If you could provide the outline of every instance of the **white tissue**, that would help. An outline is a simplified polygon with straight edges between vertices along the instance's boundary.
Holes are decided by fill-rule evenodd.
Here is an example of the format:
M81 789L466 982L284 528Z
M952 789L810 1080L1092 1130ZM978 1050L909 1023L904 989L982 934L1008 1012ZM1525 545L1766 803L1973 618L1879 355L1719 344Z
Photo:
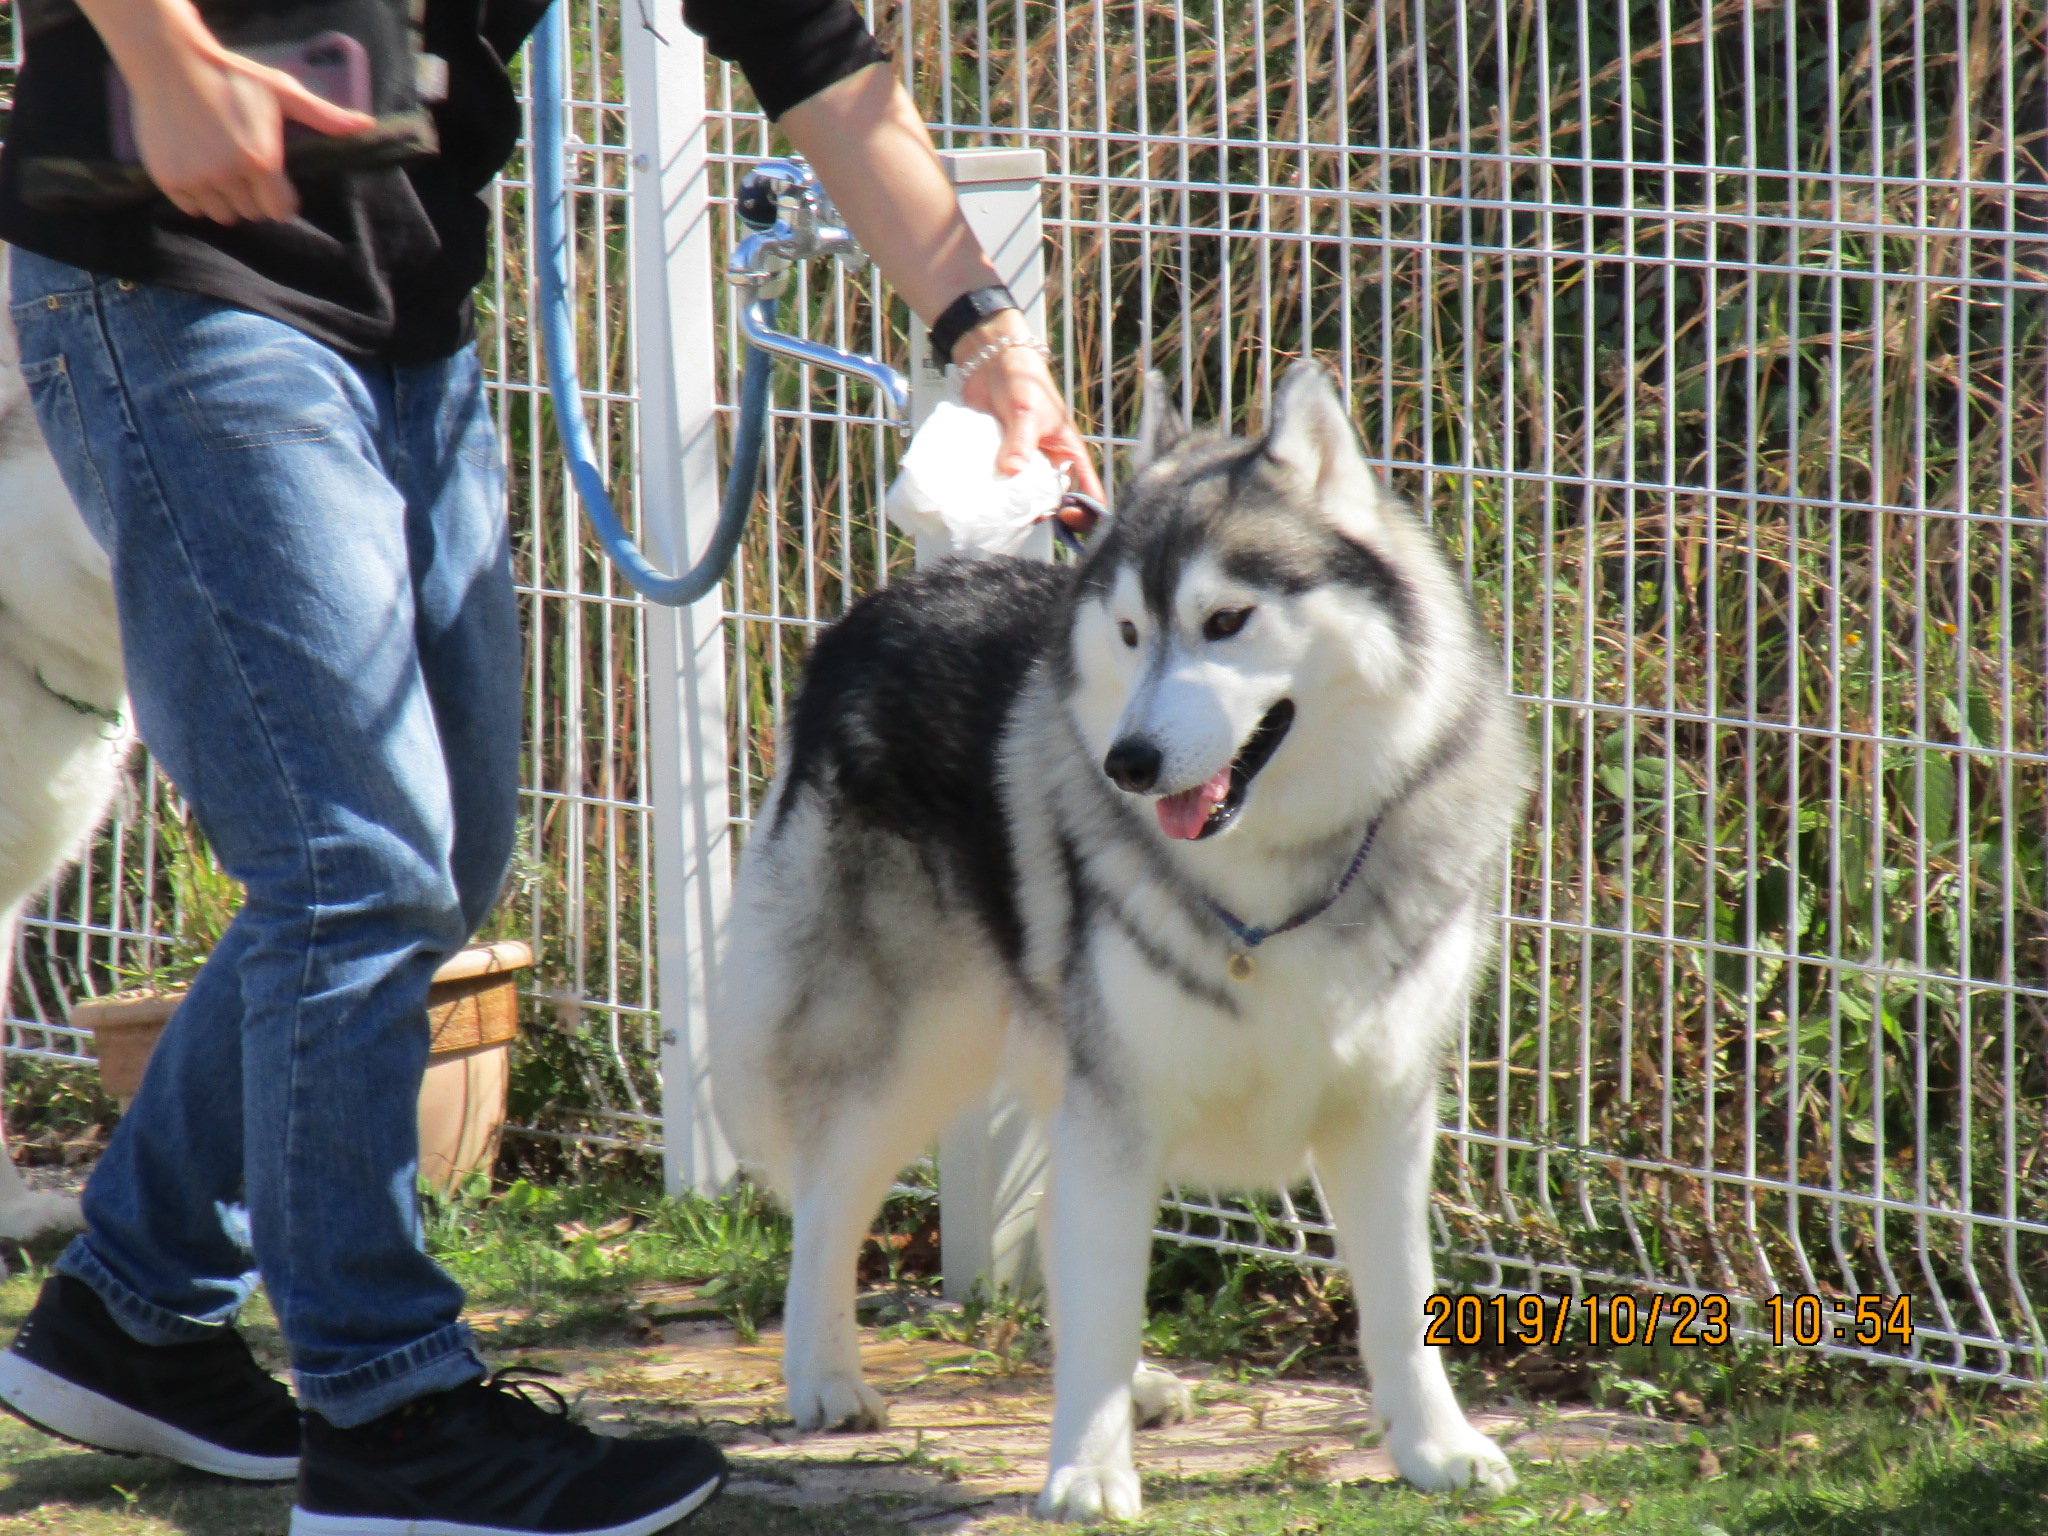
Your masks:
M1055 512L1066 489L1064 477L1043 454L1033 449L1024 468L1013 476L999 476L994 463L1003 437L998 422L987 414L949 402L941 402L914 435L885 500L887 515L896 526L919 539L921 553L940 552L973 556L1012 555L1022 550L1034 525Z

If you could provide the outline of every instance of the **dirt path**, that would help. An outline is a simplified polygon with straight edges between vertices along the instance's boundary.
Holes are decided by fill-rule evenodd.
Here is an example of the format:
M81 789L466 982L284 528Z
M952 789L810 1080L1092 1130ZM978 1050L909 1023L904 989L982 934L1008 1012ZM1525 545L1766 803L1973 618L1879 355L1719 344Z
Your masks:
M1043 1478L1051 1402L1049 1374L1037 1364L1003 1364L960 1343L883 1337L876 1329L862 1330L867 1377L890 1404L890 1427L874 1433L799 1434L782 1420L779 1332L767 1331L749 1345L722 1322L691 1316L690 1292L643 1292L641 1338L629 1345L530 1351L523 1358L559 1371L589 1422L621 1431L659 1423L702 1425L718 1436L737 1466L730 1493L791 1506L817 1506L882 1495L908 1502L900 1519L919 1531L964 1531L991 1517L1024 1513ZM1226 1480L1259 1469L1339 1483L1393 1480L1392 1461L1370 1430L1366 1393L1345 1382L1308 1380L1236 1381L1197 1365L1179 1369L1195 1392L1196 1418L1138 1436L1140 1471L1177 1480ZM1538 1414L1484 1411L1473 1416L1479 1428L1534 1459L1569 1459L1670 1433L1669 1425L1591 1409L1545 1409Z

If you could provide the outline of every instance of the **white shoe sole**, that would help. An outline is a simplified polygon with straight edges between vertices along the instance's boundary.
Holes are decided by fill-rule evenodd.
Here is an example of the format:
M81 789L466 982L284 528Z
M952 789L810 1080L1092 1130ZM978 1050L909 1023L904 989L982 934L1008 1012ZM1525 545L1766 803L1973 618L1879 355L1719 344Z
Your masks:
M317 1513L294 1507L290 1524L290 1536L535 1536L531 1528L512 1528L447 1520L357 1516ZM693 1514L719 1492L725 1480L721 1475L670 1506L623 1524L577 1531L564 1536L653 1536Z
M120 1454L158 1456L223 1477L247 1481L284 1482L297 1477L298 1457L264 1457L229 1450L91 1391L10 1351L0 1354L0 1403L39 1429L93 1449Z

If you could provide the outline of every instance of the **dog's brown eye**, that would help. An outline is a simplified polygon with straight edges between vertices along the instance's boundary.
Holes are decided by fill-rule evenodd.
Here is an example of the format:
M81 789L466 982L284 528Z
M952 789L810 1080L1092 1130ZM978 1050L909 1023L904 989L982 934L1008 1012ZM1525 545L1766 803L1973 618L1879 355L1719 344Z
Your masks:
M1253 607L1218 610L1208 616L1203 625L1204 638L1211 640L1219 640L1229 638L1239 633L1253 612Z
M1131 621L1119 621L1118 629L1123 642L1127 647L1134 648L1139 644L1139 638L1137 628Z

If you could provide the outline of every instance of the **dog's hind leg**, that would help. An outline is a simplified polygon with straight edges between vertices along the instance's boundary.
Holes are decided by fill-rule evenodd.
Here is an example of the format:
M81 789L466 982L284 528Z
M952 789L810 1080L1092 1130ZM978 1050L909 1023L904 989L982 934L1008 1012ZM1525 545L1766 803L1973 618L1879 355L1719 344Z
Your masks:
M1515 1477L1499 1447L1469 1424L1456 1401L1438 1350L1424 1344L1425 1301L1434 1280L1426 1222L1435 1134L1433 1076L1404 1094L1389 1093L1364 1105L1343 1132L1318 1141L1313 1157L1351 1271L1359 1314L1361 1356L1368 1370L1374 1411L1387 1428L1387 1444L1401 1475L1421 1487L1439 1491L1474 1484L1497 1494L1514 1486Z
M791 1162L788 1194L793 1215L793 1248L785 1311L784 1373L790 1414L800 1429L879 1428L887 1421L883 1398L861 1380L855 1301L857 1257L874 1215L896 1175L930 1145L940 1129L971 1101L988 1091L996 1069L1001 1016L989 999L968 988L918 1004L892 1043L877 1047L879 1070L855 1076L854 1086L834 1090L814 1106L813 1123L800 1134Z
M1194 1414L1194 1400L1188 1387L1178 1376L1162 1368L1141 1361L1136 1368L1131 1384L1134 1425L1141 1429L1164 1427L1191 1419Z
M862 1124L843 1123L795 1167L792 1195L793 1245L784 1319L785 1337L783 1366L789 1412L799 1429L877 1429L887 1424L884 1399L862 1380L855 1315L855 1272L860 1246L895 1173L916 1155L874 1117L861 1113Z

